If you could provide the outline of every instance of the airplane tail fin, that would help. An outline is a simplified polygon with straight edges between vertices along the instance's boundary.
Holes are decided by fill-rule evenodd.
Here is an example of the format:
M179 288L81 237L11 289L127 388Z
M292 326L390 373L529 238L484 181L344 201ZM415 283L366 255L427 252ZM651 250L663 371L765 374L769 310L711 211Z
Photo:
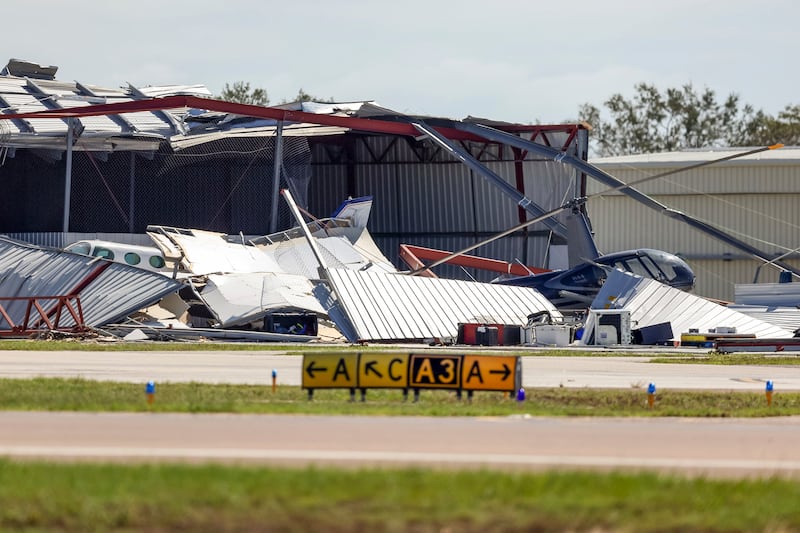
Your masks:
M567 217L568 259L570 268L574 267L583 262L597 258L600 254L595 243L589 221L585 214L575 206Z

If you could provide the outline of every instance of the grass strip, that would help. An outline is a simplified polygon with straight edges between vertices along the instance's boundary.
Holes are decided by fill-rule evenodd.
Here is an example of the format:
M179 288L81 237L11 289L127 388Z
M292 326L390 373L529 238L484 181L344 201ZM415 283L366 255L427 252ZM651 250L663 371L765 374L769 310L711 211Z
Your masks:
M750 354L744 353L730 354L712 353L705 355L682 355L667 357L656 356L649 361L653 363L696 364L733 366L742 365L771 366L796 366L800 365L800 353L797 355L776 355L768 353L762 354Z
M216 341L151 341L135 342L89 339L76 337L71 339L28 340L24 339L0 339L0 351L66 351L113 352L117 351L132 352L175 352L209 351L218 352L255 351L278 352L295 355L301 355L305 353L328 352L356 353L361 352L388 351L407 352L415 350L407 347L394 347L390 345L368 345L297 343L224 342ZM552 356L587 356L600 357L623 356L652 356L654 353L616 352L608 350L598 350L594 351L562 349L531 349L507 347L496 351L505 355ZM436 352L462 353L478 349L484 354L492 352L485 347L465 346L432 347ZM420 345L419 349L431 349L431 347Z
M464 394L460 400L453 391L422 390L418 402L413 401L413 393L405 400L400 390L369 390L363 403L357 393L353 402L348 390L316 390L312 401L308 399L307 392L299 387L279 386L273 394L270 386L190 383L157 383L154 403L148 404L144 384L95 381L81 378L34 378L30 379L0 379L0 410L17 410L147 412L303 414L338 415L451 416L504 416L526 414L538 416L607 416L752 417L800 415L800 393L777 391L768 406L764 392L710 392L659 390L653 408L649 408L645 389L585 389L562 388L528 389L525 401L518 401L511 395L498 392L476 392L470 401Z
M777 479L733 481L680 478L648 474L548 472L542 473L503 473L484 471L391 470L289 469L208 465L154 465L60 464L0 461L0 529L14 531L266 531L287 532L324 531L333 533L359 531L412 532L645 531L700 531L709 532L800 531L800 514L796 510L800 497L800 483Z

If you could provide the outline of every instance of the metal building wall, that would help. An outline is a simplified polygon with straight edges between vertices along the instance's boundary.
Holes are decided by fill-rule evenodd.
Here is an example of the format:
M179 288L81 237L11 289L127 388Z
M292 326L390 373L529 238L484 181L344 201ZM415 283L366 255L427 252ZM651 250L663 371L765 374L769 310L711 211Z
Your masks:
M312 145L312 179L309 191L309 209L317 216L326 216L346 198L347 191L354 196L373 195L373 208L368 227L384 254L400 268L406 268L398 259L399 244L407 244L456 251L521 223L520 208L492 182L430 143L389 136L372 136L358 139L349 148L353 156L351 164L337 158L341 153L332 150L329 144ZM525 195L546 210L562 204L577 193L580 175L568 166L526 155L521 158L511 148L488 143L482 147L470 147L484 166L516 188L520 179ZM527 230L491 243L471 253L476 255L544 267L548 266L548 248L553 239L548 228L540 223ZM443 265L437 268L437 274L447 277L488 281L498 275ZM550 140L553 145L566 141L566 135L555 134ZM571 152L580 153L581 139L572 142Z
M651 182L644 183L636 187L662 204L700 219L769 254L779 255L800 246L800 158L794 162L787 160L787 154L781 154L783 159L779 162L767 160L732 162L689 171ZM689 262L697 276L696 294L729 301L734 299L734 285L738 283L752 283L760 262L749 257L742 252L683 223L672 219L619 193L611 193L589 200L587 207L600 251L607 252L643 247L655 248L678 254ZM594 164L626 183L651 175L676 169L689 163L656 164L640 165L634 161L624 166L596 160ZM774 267L764 266L759 271L759 282L777 282L779 273ZM586 190L591 194L604 190L604 186L590 182ZM789 264L800 264L800 254L795 253L788 258Z

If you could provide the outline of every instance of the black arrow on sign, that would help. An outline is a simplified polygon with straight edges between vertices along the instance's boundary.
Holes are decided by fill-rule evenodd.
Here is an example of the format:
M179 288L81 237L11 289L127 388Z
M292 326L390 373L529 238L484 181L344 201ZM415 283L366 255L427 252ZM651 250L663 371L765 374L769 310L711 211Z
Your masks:
M510 376L511 372L510 368L504 362L503 366L503 370L490 370L489 373L492 374L503 374L502 380L506 380Z
M306 367L306 371L313 380L314 376L314 372L321 372L326 371L329 369L326 367L315 367L314 365L315 361L312 360L308 366Z
M384 377L383 376L379 371L375 369L374 365L376 365L378 361L369 361L365 366L365 375L370 374L368 373L373 372L375 374L380 378Z

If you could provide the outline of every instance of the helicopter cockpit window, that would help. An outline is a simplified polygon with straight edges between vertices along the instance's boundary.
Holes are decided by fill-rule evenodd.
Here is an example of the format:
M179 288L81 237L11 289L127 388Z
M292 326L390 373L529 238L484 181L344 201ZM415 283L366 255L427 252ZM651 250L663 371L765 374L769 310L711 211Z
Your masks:
M614 261L612 266L616 269L632 273L639 276L649 278L653 276L641 263L637 257L627 257L627 258Z
M641 256L640 259L643 265L647 270L651 272L651 276L655 279L661 281L669 281L671 278L648 256Z
M646 278L654 278L654 275L657 270L651 271L646 268L644 263L638 258L632 258L625 261L628 267L627 269L634 274Z
M674 270L675 261L670 259L670 257L663 254L660 254L653 252L645 258L653 264L655 269L662 274L665 281L670 282L679 277L679 273Z

